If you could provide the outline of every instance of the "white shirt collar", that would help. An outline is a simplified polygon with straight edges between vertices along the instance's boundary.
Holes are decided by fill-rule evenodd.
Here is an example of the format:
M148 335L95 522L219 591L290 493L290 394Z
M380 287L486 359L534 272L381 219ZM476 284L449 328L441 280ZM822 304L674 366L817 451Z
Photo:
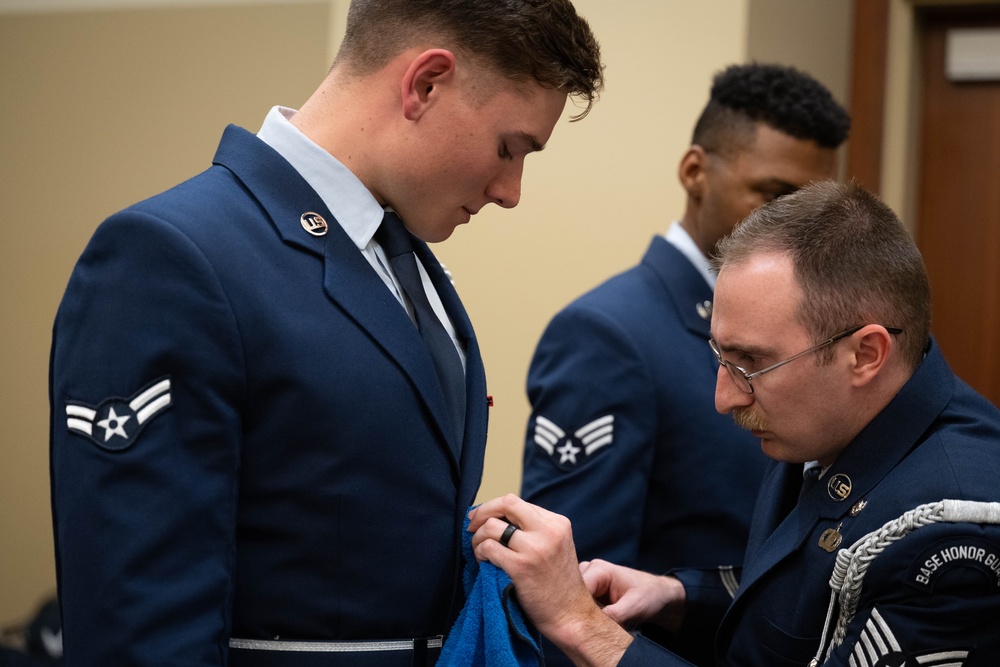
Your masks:
M691 263L699 272L714 291L716 276L707 257L702 253L688 233L681 225L679 221L675 221L665 235L666 240L677 248Z
M360 250L364 250L371 240L381 222L384 211L370 192L352 172L329 153L311 140L288 121L297 111L276 105L269 111L257 136L280 154L306 181L318 194L344 230Z

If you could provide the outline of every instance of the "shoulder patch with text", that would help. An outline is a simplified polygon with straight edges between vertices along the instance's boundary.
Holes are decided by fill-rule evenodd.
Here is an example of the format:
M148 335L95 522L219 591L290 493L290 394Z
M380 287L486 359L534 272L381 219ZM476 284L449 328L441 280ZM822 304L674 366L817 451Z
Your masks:
M983 580L990 588L1000 588L1000 547L987 539L980 537L969 536L952 538L934 544L924 549L911 564L908 570L907 583L918 589L932 592L941 575L955 568L960 568L981 573Z
M72 400L66 402L67 429L72 432L85 436L102 449L116 451L127 449L134 443L151 420L172 405L171 382L169 377L156 380L138 391L129 398L114 397L105 399L95 406Z

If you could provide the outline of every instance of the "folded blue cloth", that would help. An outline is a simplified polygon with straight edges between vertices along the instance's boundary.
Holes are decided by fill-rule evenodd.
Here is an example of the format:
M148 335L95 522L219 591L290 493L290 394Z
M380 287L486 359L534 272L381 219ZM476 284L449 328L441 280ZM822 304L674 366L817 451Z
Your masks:
M544 664L538 633L525 617L513 593L514 587L508 575L499 568L487 562L479 563L476 559L471 545L472 534L464 530L462 550L464 560L463 583L466 602L449 634L436 667L538 667ZM468 528L468 516L463 527Z

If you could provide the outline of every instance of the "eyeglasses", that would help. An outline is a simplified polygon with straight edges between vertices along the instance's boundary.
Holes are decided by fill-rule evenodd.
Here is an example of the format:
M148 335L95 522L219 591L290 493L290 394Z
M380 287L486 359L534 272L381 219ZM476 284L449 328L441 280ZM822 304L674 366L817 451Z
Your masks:
M720 365L724 367L738 388L745 393L754 394L752 380L764 374L774 370L799 358L815 352L833 344L842 339L852 335L867 325L861 325L853 327L835 335L814 346L766 368L749 374L743 368L723 359L717 343L713 338L709 338L709 343ZM894 336L903 332L903 328L885 327L886 331Z

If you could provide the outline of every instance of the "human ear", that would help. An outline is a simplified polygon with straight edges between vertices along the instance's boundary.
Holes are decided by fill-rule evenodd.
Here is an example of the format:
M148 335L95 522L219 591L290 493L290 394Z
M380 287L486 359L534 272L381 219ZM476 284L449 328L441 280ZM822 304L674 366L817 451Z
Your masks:
M692 144L681 159L678 169L678 176L680 183L691 199L697 202L701 201L705 184L705 166L706 152L700 145Z
M893 345L892 337L883 326L872 324L864 327L851 337L852 371L852 384L857 387L866 385L873 381L886 367L890 351Z
M446 49L430 49L417 55L407 68L401 82L402 109L406 120L416 121L433 105L438 97L436 93L438 88L454 80L455 72L455 55Z

